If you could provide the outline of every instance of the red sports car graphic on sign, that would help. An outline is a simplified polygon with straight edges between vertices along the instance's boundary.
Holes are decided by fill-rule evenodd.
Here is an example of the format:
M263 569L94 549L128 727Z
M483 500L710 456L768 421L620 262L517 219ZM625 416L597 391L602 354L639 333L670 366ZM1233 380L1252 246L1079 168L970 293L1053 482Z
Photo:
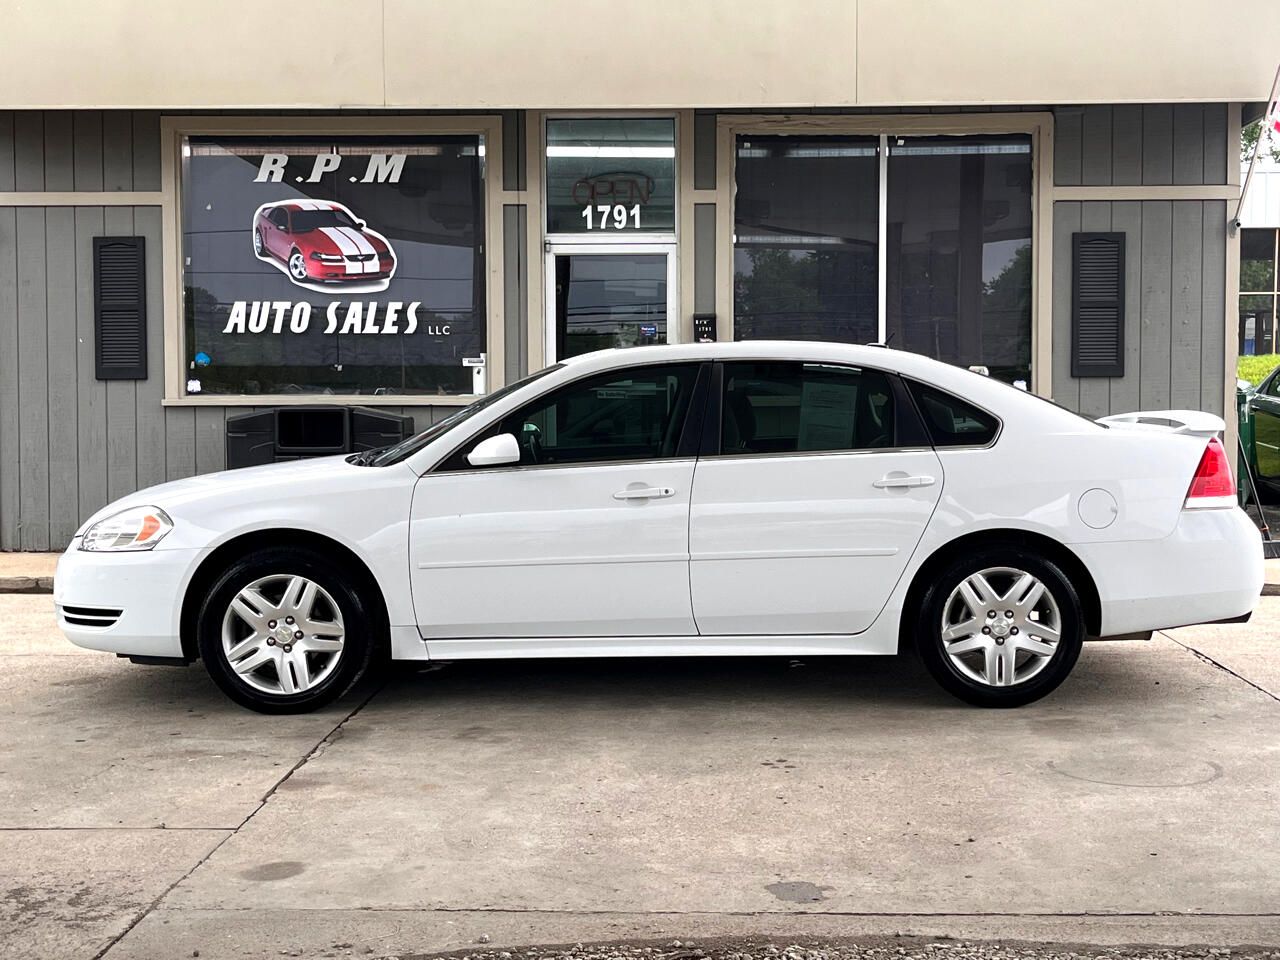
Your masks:
M253 222L253 248L256 256L280 268L295 284L322 291L325 286L339 284L362 291L385 290L396 268L395 254L385 237L371 230L346 207L336 202L304 199L281 201L265 204L256 211Z

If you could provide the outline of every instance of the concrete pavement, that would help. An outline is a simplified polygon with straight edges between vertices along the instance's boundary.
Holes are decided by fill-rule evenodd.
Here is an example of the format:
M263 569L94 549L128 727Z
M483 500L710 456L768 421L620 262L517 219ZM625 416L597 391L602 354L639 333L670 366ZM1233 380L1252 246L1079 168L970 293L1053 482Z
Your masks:
M0 956L97 958L384 955L535 942L754 934L783 937L895 934L1103 943L1280 944L1280 676L1275 649L1280 598L1265 598L1251 625L1185 629L1150 641L1089 644L1073 678L1049 700L1019 711L981 712L949 700L910 659L641 661L458 664L430 674L401 670L382 686L365 685L332 709L305 717L263 718L228 704L199 669L145 668L70 647L55 633L49 596L0 596L0 859Z

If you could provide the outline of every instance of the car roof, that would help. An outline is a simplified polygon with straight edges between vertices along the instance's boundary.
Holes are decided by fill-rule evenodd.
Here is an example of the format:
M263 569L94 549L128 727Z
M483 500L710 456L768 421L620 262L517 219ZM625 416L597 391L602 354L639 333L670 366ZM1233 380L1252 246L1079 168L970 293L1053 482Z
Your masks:
M797 360L811 362L833 362L893 370L928 380L939 374L963 373L966 379L975 375L966 370L917 354L872 344L862 345L815 341L753 340L746 341L657 345L601 350L568 358L562 362L584 372L586 368L605 370L641 362L645 363L716 359Z
M262 205L264 209L272 209L279 208L291 211L314 210L347 209L341 204L333 201L311 200L283 200Z

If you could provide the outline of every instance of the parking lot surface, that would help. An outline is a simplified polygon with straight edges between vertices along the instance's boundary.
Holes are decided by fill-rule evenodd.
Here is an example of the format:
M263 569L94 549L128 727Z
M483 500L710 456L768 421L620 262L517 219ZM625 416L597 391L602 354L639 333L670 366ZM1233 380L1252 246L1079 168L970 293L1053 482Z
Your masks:
M1073 677L1049 699L1016 711L977 711L941 693L911 658L456 663L427 673L404 668L315 715L271 718L245 712L224 699L200 669L141 667L69 646L55 630L49 596L0 596L0 888L0 956L58 958L384 956L576 941L738 936L781 938L914 935L1103 944L1280 945L1280 598L1265 597L1251 624L1178 630L1151 640L1088 644Z

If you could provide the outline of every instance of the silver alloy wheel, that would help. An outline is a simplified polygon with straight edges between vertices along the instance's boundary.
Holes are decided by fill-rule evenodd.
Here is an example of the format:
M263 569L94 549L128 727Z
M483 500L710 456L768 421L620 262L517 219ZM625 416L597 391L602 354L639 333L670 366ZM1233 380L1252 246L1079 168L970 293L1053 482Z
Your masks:
M1026 571L1009 567L997 567L982 570L967 577L952 591L943 608L941 638L943 649L956 669L964 676L988 686L1007 686L1030 680L1046 667L1057 650L1061 638L1062 622L1060 609L1050 590L1037 578Z
M296 280L304 280L308 279L305 261L301 252L296 251L291 254L288 262L291 274Z
M273 575L257 579L240 590L230 602L222 623L222 647L228 663L241 680L259 692L276 695L299 694L315 687L333 674L342 656L345 634L341 611L333 598L321 585L299 575Z
M255 229L253 235L253 246L255 254L260 257L263 255L264 247L263 239L259 229Z

